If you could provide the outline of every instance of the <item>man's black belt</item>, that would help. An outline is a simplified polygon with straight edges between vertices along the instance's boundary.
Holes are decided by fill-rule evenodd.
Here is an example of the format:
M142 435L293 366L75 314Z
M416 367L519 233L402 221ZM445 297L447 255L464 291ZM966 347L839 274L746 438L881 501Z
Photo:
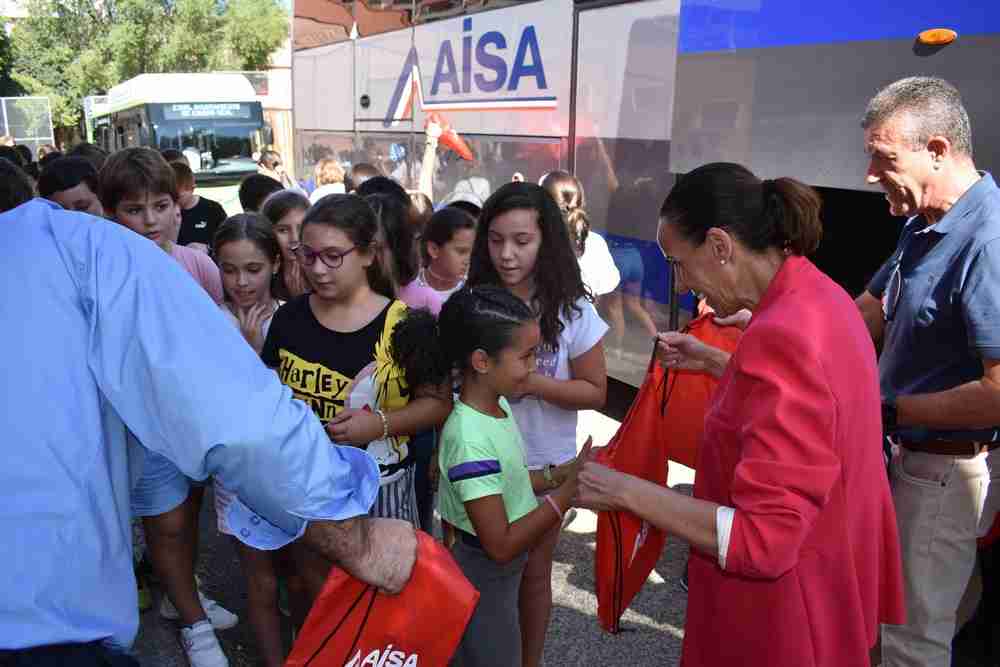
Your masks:
M934 440L915 442L903 440L897 443L907 450L931 454L950 456L975 456L994 449L1000 446L1000 442L959 441Z

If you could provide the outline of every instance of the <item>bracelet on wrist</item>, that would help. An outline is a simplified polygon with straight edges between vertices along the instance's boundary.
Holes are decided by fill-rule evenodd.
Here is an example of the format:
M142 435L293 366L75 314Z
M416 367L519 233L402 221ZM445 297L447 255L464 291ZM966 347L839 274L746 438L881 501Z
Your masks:
M383 431L380 439L384 440L388 439L389 435L389 425L387 417L384 411L380 409L376 409L375 414L380 418L383 427Z
M545 499L551 507L555 512L559 520L562 521L563 517L563 513L551 495L546 495Z

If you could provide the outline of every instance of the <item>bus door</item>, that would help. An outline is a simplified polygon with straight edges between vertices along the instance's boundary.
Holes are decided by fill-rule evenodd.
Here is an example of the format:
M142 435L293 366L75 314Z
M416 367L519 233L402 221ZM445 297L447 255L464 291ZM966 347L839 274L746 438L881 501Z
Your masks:
M574 84L573 143L573 169L584 187L593 231L607 242L613 262L602 270L620 273L619 288L599 297L599 309L612 329L607 339L609 376L635 386L641 383L648 363L653 333L670 328L670 270L655 240L659 209L674 180L670 158L674 116L680 8L680 0L646 0L576 11L575 27L577 35ZM686 318L694 304L689 297L683 301Z
M353 96L354 134L351 138L348 161L352 164L365 163L372 164L408 187L416 187L424 143L422 139L422 125L418 128L414 122L414 110L419 108L419 74L410 57L414 42L414 30L404 29L370 36L355 41L353 50L355 90Z

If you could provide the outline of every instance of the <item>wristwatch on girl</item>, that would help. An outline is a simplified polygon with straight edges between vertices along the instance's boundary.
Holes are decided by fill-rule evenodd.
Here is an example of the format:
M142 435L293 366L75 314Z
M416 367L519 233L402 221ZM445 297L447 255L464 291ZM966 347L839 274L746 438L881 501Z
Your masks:
M553 469L556 467L552 464L546 464L543 468L543 477L547 484L550 489L556 489L559 485L556 481L553 476Z

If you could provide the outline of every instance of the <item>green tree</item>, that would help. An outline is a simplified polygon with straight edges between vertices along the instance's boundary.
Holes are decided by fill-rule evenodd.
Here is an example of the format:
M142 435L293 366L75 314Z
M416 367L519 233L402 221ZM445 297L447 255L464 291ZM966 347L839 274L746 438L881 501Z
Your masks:
M6 31L0 28L0 96L10 96L17 95L20 91L20 87L15 83L11 77L11 73L13 62L13 51L10 39Z
M0 86L3 82L4 63L8 61L12 82L19 92L50 97L54 125L62 129L77 127L82 117L82 101L85 96L106 93L110 87L139 74L153 72L197 72L221 69L255 70L266 68L272 53L282 45L289 35L289 13L275 0L28 0L28 17L17 22L9 40L9 57L5 57L6 40L0 40Z
M275 0L229 0L225 10L227 46L230 52L234 68L247 71L267 69L271 55L289 38L290 18L285 8Z
M166 40L166 36L169 30L168 7L165 0L118 0L114 3L111 29L109 35L109 45L118 80L122 81L144 73L161 71L161 50Z
M216 0L176 0L171 13L171 26L161 53L161 66L163 71L180 72L193 72L210 71L224 66L224 51L220 46L225 42L225 23Z

